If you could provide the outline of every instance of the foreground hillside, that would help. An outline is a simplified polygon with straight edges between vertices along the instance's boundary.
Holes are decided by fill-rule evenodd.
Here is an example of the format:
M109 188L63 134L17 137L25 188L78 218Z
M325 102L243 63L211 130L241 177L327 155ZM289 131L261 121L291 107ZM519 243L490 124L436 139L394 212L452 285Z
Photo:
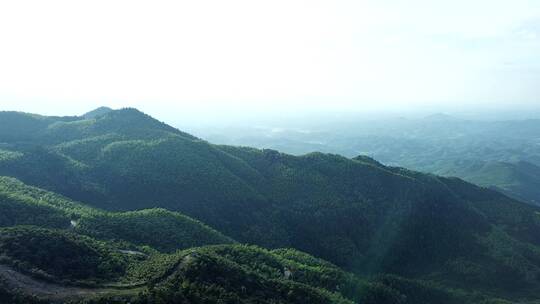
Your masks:
M206 247L183 251L168 255L146 253L134 254L125 254L114 245L68 232L25 226L0 229L0 253L3 258L0 267L0 300L3 296L6 303L52 302L131 303L211 303L221 301L232 303L244 302L273 303L353 303L335 290L339 288L350 297L358 288L362 288L361 282L331 265L295 251L271 252L253 247L235 246ZM294 268L296 279L285 278L284 269Z
M0 175L12 176L27 184L41 187L105 210L89 216L73 213L78 221L75 230L91 237L107 240L121 240L138 245L146 245L165 252L197 245L194 241L175 247L180 242L152 242L153 233L144 234L154 220L156 224L164 218L171 222L165 229L173 233L179 230L176 221L192 223L215 243L225 242L225 237L198 222L165 210L132 211L157 207L179 212L204 223L235 240L269 248L292 247L332 262L358 275L395 274L414 280L425 280L471 293L524 301L534 299L540 290L540 210L497 193L453 178L444 178L386 166L366 157L350 159L336 155L316 153L300 156L293 156L269 150L213 145L161 123L133 108L115 111L102 111L88 116L63 118L44 117L12 112L0 113L0 121L9 126L0 135ZM62 213L53 207L50 217L62 222Z
M33 225L43 227L69 230L90 236L113 241L127 242L142 246L149 246L161 251L170 252L182 249L205 245L234 243L234 241L200 222L178 213L167 211L163 209L151 209L129 212L108 212L89 207L54 193L26 185L13 178L0 176L0 208L2 212L0 216L0 227L5 227L23 225Z
M45 211L53 208L47 203L53 201L57 206L81 208L90 212L92 208L77 205L51 193L27 186L11 179L4 179L11 187L4 198L2 207L10 206L19 210L18 215L26 214L27 226L3 221L0 230L0 303L22 304L36 303L283 303L429 303L434 299L442 303L460 303L489 298L448 289L431 283L406 279L394 276L381 276L369 280L361 279L329 263L304 253L290 249L265 250L254 246L234 245L205 246L164 254L149 246L137 246L124 240L101 240L85 235L86 231L73 228L43 228L57 225L62 217L56 217ZM45 198L45 204L27 198L37 194ZM41 216L31 215L32 207L43 207ZM159 229L159 223L150 221L147 225L155 231ZM175 239L174 235L165 234L161 239ZM21 204L23 194L27 192L26 205ZM124 230L130 226L128 222L119 224Z
M120 213L112 213L95 209L53 193L26 185L12 178L0 177L0 207L3 212L0 217L0 240L0 303L90 302L95 303L205 303L222 300L249 302L264 299L270 303L302 303L307 300L313 303L351 303L350 298L360 296L360 288L368 297L370 283L362 282L331 264L294 250L280 250L271 252L255 247L225 245L184 249L211 244L227 244L233 241L199 222L179 214L159 209ZM340 288L346 298L335 289ZM285 271L290 271L290 275L285 278Z

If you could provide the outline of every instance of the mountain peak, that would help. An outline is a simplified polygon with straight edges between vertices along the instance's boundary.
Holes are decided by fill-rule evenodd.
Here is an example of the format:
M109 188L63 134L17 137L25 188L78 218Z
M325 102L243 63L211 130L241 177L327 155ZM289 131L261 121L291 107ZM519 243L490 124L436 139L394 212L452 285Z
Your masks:
M168 132L179 135L189 139L197 139L196 137L187 133L181 131L165 123L160 121L149 115L135 108L129 107L116 110L111 110L97 116L97 120L95 126L100 129L106 131L110 131L115 130L115 132L122 131L119 133L129 133L137 136L144 133L147 136L156 136L156 132Z
M114 110L108 107L103 106L97 108L82 115L82 117L86 118L87 119L92 119L106 114Z

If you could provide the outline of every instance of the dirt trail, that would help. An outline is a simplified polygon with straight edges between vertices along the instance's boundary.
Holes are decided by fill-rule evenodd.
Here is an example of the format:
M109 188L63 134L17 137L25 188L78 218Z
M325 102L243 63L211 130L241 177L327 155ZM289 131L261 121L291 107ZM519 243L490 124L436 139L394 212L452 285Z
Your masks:
M26 295L31 295L40 298L44 298L52 300L59 300L76 299L81 298L114 292L118 292L117 290L109 288L88 288L69 286L64 286L57 284L38 280L28 275L19 272L11 267L3 265L0 265L0 277L2 280L10 290L15 290Z
M119 296L126 295L132 295L141 290L147 284L141 282L133 284L104 287L89 288L72 286L65 286L36 279L28 275L22 273L7 265L0 265L0 282L4 283L9 290L13 290L26 295L30 295L39 298L60 302L68 300L73 300L114 293ZM188 255L177 262L177 264L156 281L162 281L173 275L178 271L181 271L187 264L193 260L194 255Z

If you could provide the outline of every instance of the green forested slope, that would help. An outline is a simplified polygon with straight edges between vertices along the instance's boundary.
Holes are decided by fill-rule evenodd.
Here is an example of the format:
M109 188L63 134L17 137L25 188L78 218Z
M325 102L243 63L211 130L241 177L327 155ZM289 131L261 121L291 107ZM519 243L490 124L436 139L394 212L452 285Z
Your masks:
M414 279L427 279L449 286L510 297L532 297L539 289L540 281L540 210L508 198L495 192L454 179L423 174L398 168L386 167L366 157L350 159L336 155L316 153L294 157L276 151L213 145L166 126L135 110L110 111L91 119L55 121L45 127L34 146L29 146L26 138L1 137L3 150L20 154L0 159L0 174L17 177L26 183L39 186L104 209L125 211L157 207L178 211L202 221L237 240L271 248L293 247L330 261L358 274L394 273ZM146 234L132 234L120 228L126 223L143 229L153 216L168 211L155 210L93 217L89 225L111 231L104 234L116 239L115 233L121 233L128 241L169 250L169 244L153 244L136 239ZM148 221L141 222L136 218L142 215L149 216ZM86 232L102 239L100 232ZM80 228L86 227L82 216Z
M50 280L70 281L87 280L108 280L112 281L124 275L131 258L136 260L137 256L125 255L119 252L112 246L78 234L60 230L52 230L40 228L33 226L18 226L0 229L0 260L2 264L7 264L40 277Z
M217 143L269 148L292 154L299 155L316 151L335 153L349 157L354 157L360 154L371 156L386 164L447 176L456 176L479 185L492 187L519 200L536 205L540 205L538 170L540 163L540 119L524 119L502 120L500 116L487 119L478 117L465 119L438 114L423 118L417 117L390 117L376 115L364 116L357 113L350 114L300 117L296 119L266 121L263 127L256 127L242 123L232 126L193 126L191 130L196 135Z
M115 213L95 209L70 200L60 195L26 185L13 178L0 177L0 227L6 227L20 225L33 225L42 227L72 230L79 233L107 240L124 241L139 245L150 246L161 251L172 252L182 249L205 245L233 243L233 240L205 225L182 214L161 209L150 209L133 212Z
M456 161L445 164L441 164L439 169L435 171L438 174L448 176L459 176L468 181L486 187L490 187L516 199L531 203L536 205L540 204L540 167L532 163L523 161L517 162L502 162L462 161Z
M329 303L429 303L434 300L440 303L466 303L478 297L421 281L409 280L393 276L376 277L371 281L361 279L329 263L304 253L291 249L282 249L270 251L254 246L236 245L209 246L189 249L171 254L159 254L149 248L138 254L127 253L128 243L114 243L101 241L81 235L73 231L40 228L35 226L17 226L0 229L0 299L6 303L49 303L48 297L55 298L54 303L217 303Z
M105 212L97 214L87 215L83 215L77 225L76 230L82 233L102 239L115 240L123 240L140 245L147 245L164 252L173 252L179 249L189 248L204 245L233 243L234 241L218 232L199 222L181 214L161 209L146 209L139 211L115 213Z

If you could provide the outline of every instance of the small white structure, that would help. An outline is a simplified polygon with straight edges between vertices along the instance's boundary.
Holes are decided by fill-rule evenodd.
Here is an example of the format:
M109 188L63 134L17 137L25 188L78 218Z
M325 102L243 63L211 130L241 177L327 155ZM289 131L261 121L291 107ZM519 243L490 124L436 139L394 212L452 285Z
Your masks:
M293 273L289 268L285 267L284 270L284 278L287 279L292 279L293 275Z
M70 220L70 227L73 229L77 227L78 223L78 221L74 220Z

